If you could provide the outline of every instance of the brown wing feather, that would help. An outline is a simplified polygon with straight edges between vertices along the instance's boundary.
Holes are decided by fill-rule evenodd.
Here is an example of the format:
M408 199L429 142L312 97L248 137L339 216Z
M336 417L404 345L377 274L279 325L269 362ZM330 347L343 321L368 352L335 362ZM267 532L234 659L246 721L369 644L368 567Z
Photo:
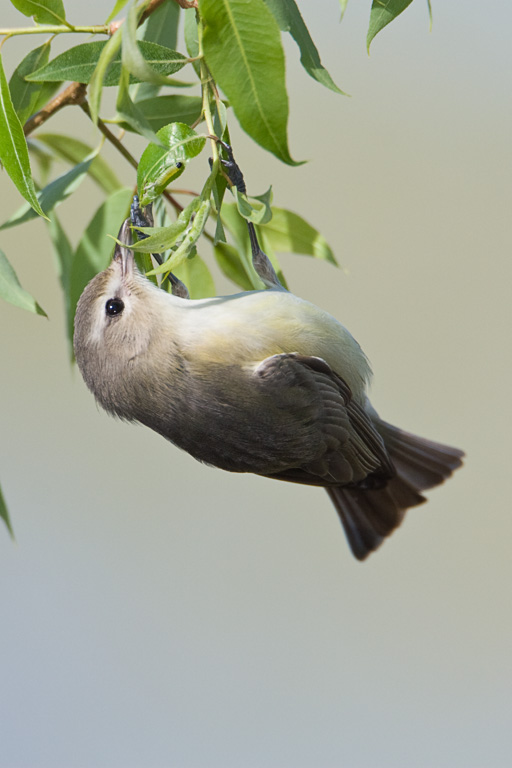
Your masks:
M394 474L394 468L385 449L382 438L361 406L353 400L349 387L322 359L294 354L283 354L268 358L257 370L257 374L265 385L267 391L273 391L273 402L277 408L293 408L294 387L301 386L307 388L316 403L313 428L323 436L322 449L314 458L310 458L299 466L292 466L274 473L264 473L274 478L307 484L324 486L362 483L371 487L384 485Z

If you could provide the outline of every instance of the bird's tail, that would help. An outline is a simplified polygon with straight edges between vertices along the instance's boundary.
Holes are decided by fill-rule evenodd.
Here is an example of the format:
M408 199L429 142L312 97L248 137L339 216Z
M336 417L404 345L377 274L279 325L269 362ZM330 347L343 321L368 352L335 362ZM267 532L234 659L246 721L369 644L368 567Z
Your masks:
M383 439L388 453L396 470L396 474L383 489L366 489L354 487L332 487L326 489L339 515L352 551L357 559L363 560L383 542L402 521L408 508L416 506L426 501L420 492L441 484L446 479L461 465L464 454L461 450L444 445L410 434L379 420L375 425Z

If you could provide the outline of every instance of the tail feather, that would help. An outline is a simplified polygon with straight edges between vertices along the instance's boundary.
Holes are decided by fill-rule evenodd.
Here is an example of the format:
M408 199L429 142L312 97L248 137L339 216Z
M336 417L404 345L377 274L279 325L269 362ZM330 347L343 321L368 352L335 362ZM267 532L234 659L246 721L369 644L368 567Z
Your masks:
M375 424L382 437L397 473L382 489L365 489L354 486L331 487L326 489L339 515L352 551L357 559L362 560L381 545L385 538L400 525L408 508L424 503L427 499L419 492L439 485L461 466L464 453L460 450L412 435L382 421Z

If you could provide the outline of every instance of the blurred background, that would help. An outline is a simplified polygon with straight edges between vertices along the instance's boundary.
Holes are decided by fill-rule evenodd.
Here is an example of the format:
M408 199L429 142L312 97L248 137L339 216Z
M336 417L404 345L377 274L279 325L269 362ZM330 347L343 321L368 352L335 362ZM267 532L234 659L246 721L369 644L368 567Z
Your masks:
M63 310L45 226L41 221L0 233L0 246L12 260L22 283L48 312L50 321L1 303L0 473L16 536L14 545L0 527L0 765L4 768L328 768L347 765L353 768L499 768L511 765L511 516L507 489L510 473L510 176L512 7L504 3L433 2L434 26L430 35L426 3L417 2L375 39L369 58L364 46L370 3L350 2L341 26L336 0L299 4L332 78L352 97L337 96L310 80L299 65L297 47L287 42L291 155L311 162L291 169L250 144L231 119L233 143L251 194L261 194L272 182L275 203L297 211L325 234L344 269L291 254L281 259L291 290L329 310L349 328L367 352L375 371L371 400L388 422L467 450L467 464L421 508L410 511L401 529L362 565L352 558L327 495L318 490L205 468L146 429L115 422L99 410L69 361ZM87 180L76 198L60 206L59 215L71 237L81 231L99 203L97 189ZM52 132L75 129L78 137L95 144L98 137L80 110L70 109L45 125ZM69 12L76 24L103 21L106 3L94 0ZM2 220L19 207L16 191L4 173L1 180ZM27 40L15 39L2 48L9 74L27 49ZM206 172L203 154L183 178L195 189ZM9 6L2 11L2 26L30 24ZM107 152L123 181L133 184L132 169ZM235 290L218 278L219 293Z

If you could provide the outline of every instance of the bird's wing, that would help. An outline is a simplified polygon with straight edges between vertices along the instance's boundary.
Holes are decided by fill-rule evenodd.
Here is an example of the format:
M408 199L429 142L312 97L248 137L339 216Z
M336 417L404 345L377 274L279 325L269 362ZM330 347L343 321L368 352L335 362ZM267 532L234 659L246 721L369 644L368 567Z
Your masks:
M284 415L291 417L295 425L294 434L290 435L290 462L286 468L262 473L283 480L322 486L353 484L363 487L382 487L394 474L394 469L386 451L383 441L366 412L353 398L348 386L323 359L291 353L275 355L264 360L253 372L259 385L271 399L276 421L285 424ZM279 450L281 461L286 457L286 429L283 429L283 444Z

